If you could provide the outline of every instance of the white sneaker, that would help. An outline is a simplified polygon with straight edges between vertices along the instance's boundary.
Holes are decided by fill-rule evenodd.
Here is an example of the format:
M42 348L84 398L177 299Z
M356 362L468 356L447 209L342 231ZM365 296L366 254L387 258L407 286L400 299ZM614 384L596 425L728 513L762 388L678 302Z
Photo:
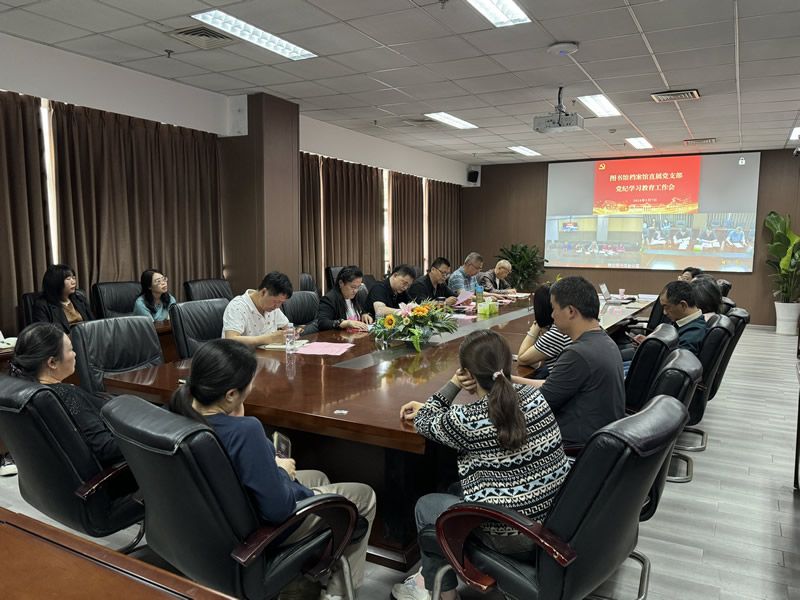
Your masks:
M319 599L320 600L344 600L344 597L340 595L333 595L329 594L323 589L320 594Z
M427 590L417 587L415 580L417 573L415 573L406 578L406 580L402 583L393 585L391 593L392 597L396 600L431 600L431 594Z
M17 475L18 471L17 467L12 457L8 452L0 457L0 476L4 477L9 476Z

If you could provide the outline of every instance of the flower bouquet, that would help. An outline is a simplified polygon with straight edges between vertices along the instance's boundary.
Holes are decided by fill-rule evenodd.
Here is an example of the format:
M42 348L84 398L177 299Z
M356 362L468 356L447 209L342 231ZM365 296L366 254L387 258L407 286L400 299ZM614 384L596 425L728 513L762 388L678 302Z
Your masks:
M417 352L421 352L421 346L437 333L454 332L458 326L456 321L451 315L451 310L432 301L426 301L421 304L412 303L408 304L401 303L399 315L389 314L377 319L372 331L376 339L387 342L396 341L405 341L410 343Z

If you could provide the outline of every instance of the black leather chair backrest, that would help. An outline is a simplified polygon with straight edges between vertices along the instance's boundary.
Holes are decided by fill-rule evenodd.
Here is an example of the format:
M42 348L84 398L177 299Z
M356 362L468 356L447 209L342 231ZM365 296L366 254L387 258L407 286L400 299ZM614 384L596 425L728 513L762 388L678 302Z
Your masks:
M344 266L329 266L325 268L325 274L327 289L329 292L334 286L336 277L343 267Z
M676 328L669 324L660 324L645 339L637 348L625 379L626 409L633 412L640 410L652 396L648 394L655 376L667 355L678 346L678 336Z
M92 304L95 315L98 319L131 315L133 312L136 299L141 293L141 286L139 282L133 281L126 282L98 282L92 286Z
M545 527L571 546L577 553L577 559L565 569L541 551L537 551L539 600L571 599L584 598L603 583L632 552L637 544L640 510L657 475L687 419L686 407L673 398L662 396L653 399L639 412L610 424L595 432L578 458L544 522Z
M721 295L725 297L728 296L732 288L732 283L725 279L717 279L717 283L720 287Z
M698 356L703 369L702 380L696 391L689 407L690 416L689 425L695 425L701 421L708 401L719 366L725 354L727 348L735 333L734 323L726 315L718 314L711 317L708 322L708 328Z
M281 308L288 320L296 326L308 324L315 320L319 305L319 298L316 293L308 291L300 291L294 292L291 297L282 304Z
M320 293L319 292L312 276L308 273L300 273L299 284L299 291L311 291L316 293Z
M378 283L374 276L370 274L364 274L362 281L366 288L368 293L372 287Z
M722 299L721 310L722 314L728 314L731 310L737 306L735 302L729 297L723 296Z
M138 482L144 499L147 543L152 550L193 580L237 597L264 598L265 560L256 560L246 569L231 558L230 553L260 526L257 515L224 450L210 427L166 410L133 396L118 396L107 403L102 410L103 417L116 437L127 462Z
M653 331L659 324L666 323L670 323L663 313L663 308L658 297L653 304L647 324L647 331Z
M92 393L105 390L104 375L112 373L120 373L163 363L161 348L152 319L142 316L126 316L79 323L73 326L70 334L76 357L76 369L79 376L81 387Z
M221 298L231 300L234 296L229 282L224 279L198 279L184 282L184 292L187 301L214 299Z
M735 328L733 337L727 347L720 363L709 395L709 400L714 398L718 390L732 355L742 335L745 328L750 321L750 313L743 308L735 307L730 310L726 315L732 322Z
M84 500L75 495L76 489L101 472L102 468L69 415L53 391L45 385L2 375L0 379L0 438L14 457L18 470L18 482L21 495L33 507L62 524L93 536L106 536L141 520L143 513L141 506L130 498L111 498L102 488Z
M181 358L191 358L200 345L208 340L220 338L222 333L223 315L230 300L223 298L215 298L172 304L169 311L172 330L178 354Z
M33 312L35 300L40 296L40 292L34 292L30 293L23 293L20 300L21 328L24 328L33 323Z

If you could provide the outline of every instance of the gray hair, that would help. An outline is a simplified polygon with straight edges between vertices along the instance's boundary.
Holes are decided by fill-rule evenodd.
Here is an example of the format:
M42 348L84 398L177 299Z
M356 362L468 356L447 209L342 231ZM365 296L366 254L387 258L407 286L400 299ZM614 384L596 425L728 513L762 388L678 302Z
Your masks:
M510 262L509 261L505 259L501 259L496 263L496 267L494 268L504 268L508 270L508 271L512 271L512 266Z
M476 252L470 252L464 260L464 265L477 262L483 263L483 259L482 255Z

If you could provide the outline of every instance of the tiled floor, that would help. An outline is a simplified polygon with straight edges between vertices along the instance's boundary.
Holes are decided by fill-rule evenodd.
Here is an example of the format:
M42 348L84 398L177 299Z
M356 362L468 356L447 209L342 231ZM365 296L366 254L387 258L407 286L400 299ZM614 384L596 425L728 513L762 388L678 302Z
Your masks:
M647 555L652 563L649 598L653 600L800 600L800 496L792 491L792 475L799 386L794 371L796 338L777 336L769 330L750 327L745 333L728 368L725 380L716 399L709 404L702 426L709 434L708 450L694 455L694 480L687 484L668 484L656 516L641 525L638 549ZM368 565L366 580L358 595L363 600L387 600L391 586L405 575L376 565ZM624 565L601 590L603 594L621 598L634 598L639 568L632 563ZM0 506L52 522L26 504L19 495L15 477L0 479ZM120 546L132 535L124 531L100 542ZM462 598L502 598L498 593L483 596L471 590L462 590Z

